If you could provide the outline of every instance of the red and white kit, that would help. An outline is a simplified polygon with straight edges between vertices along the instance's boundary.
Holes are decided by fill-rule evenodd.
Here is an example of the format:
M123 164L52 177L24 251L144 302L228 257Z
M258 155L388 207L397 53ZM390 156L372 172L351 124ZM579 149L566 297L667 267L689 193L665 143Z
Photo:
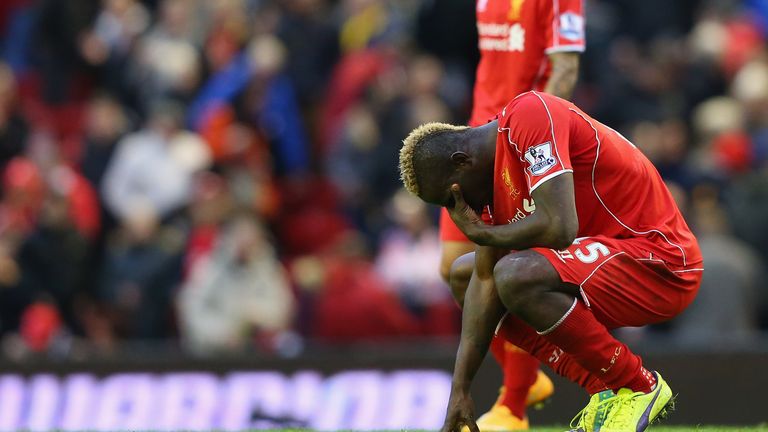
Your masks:
M693 299L697 291L703 270L701 254L696 239L685 222L662 179L650 161L631 143L617 132L593 119L569 102L547 94L532 91L519 96L507 105L499 116L494 182L494 203L487 208L493 224L515 223L534 212L536 206L531 194L544 183L565 173L573 174L575 202L579 222L578 239L566 249L533 248L554 266L563 281L580 286L584 302L605 327L639 326L666 320L680 313Z
M473 108L469 124L474 127L487 123L514 97L529 90L543 90L549 79L551 66L548 55L555 52L583 52L585 48L583 11L582 0L478 0L476 5L480 55L473 97ZM450 219L447 212L443 208L440 223L440 236L443 241L469 241Z

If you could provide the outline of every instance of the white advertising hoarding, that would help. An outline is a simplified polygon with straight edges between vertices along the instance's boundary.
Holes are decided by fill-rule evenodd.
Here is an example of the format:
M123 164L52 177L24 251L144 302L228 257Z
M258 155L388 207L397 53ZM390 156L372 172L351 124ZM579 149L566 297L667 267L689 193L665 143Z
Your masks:
M0 431L24 429L36 431L61 430L231 430L304 427L320 430L438 429L442 423L450 388L450 374L441 370L351 370L325 375L309 369L289 374L275 371L241 371L221 375L205 372L119 373L103 376L86 373L78 373L67 375L38 374L27 376L12 374L0 375Z

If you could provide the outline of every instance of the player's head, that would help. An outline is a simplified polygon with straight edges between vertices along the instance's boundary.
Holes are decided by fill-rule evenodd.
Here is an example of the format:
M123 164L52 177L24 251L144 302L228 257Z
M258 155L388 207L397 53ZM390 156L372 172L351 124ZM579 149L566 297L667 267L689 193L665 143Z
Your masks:
M492 169L487 171L487 163L482 163L479 153L482 136L478 129L441 123L428 123L416 128L404 139L400 154L400 170L401 178L407 190L427 202L451 208L454 204L450 188L452 184L459 184L468 204L477 209L488 203L489 194L492 194L492 188L488 187L487 179L492 177Z

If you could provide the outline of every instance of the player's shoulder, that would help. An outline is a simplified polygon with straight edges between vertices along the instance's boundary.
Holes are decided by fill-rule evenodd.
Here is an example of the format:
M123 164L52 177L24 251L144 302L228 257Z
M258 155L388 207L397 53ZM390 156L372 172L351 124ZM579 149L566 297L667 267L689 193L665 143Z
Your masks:
M522 2L522 7L532 9L534 9L537 16L551 17L564 14L573 14L574 12L578 12L582 9L584 0L531 0L525 1Z
M531 90L531 91L524 92L519 94L508 103L503 109L501 113L501 117L507 116L513 111L529 104L531 100L536 99L535 91Z
M503 121L509 118L513 115L519 118L528 115L537 115L549 112L553 105L559 105L566 101L548 94L532 90L520 94L506 105L500 114L500 120Z

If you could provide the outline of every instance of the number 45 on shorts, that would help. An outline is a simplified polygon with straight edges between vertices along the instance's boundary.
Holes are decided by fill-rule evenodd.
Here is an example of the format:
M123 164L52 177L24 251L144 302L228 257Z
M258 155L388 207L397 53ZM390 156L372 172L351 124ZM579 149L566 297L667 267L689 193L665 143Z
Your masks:
M572 247L566 250L555 251L556 254L563 260L576 258L583 263L588 264L594 263L601 257L609 256L610 252L607 246L599 242L590 240L589 238L578 238L574 240ZM579 247L574 249L573 245L578 245Z

